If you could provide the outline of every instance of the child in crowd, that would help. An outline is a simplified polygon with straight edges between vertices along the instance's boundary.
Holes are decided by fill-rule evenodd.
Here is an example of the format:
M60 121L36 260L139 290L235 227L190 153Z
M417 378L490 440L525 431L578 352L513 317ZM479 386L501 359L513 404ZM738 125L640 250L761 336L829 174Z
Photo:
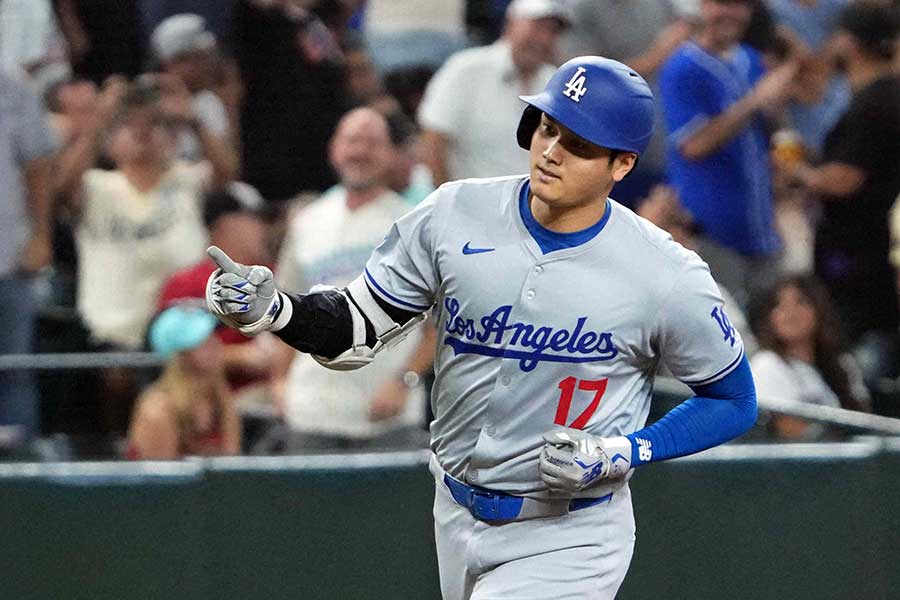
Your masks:
M150 344L154 351L168 357L163 373L139 398L128 433L127 458L135 460L142 459L171 460L193 455L201 456L235 454L240 452L240 423L224 375L221 357L221 342L212 334L216 325L215 318L200 307L175 306L162 312L152 323L149 334Z

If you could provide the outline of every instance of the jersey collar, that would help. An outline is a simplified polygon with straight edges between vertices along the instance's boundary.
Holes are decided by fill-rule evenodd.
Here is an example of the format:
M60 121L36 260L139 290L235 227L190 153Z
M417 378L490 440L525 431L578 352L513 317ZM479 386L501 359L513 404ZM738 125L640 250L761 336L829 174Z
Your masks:
M605 227L611 217L612 209L611 201L607 198L603 217L594 224L585 229L569 233L554 232L544 227L535 219L531 210L529 201L530 191L530 181L526 179L520 190L518 203L520 216L525 227L544 255L553 252L581 246L595 238Z

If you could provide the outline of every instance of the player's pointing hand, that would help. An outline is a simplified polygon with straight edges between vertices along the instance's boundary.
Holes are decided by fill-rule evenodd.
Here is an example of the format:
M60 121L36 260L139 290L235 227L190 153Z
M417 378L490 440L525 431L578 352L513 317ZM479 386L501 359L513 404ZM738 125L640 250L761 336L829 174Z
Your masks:
M278 294L275 288L274 277L269 267L256 265L248 266L233 261L226 253L216 246L210 246L206 252L218 267L211 275L207 282L206 297L209 310L228 326L240 329L243 333L252 334L262 329L258 326L264 319L272 317L279 308Z

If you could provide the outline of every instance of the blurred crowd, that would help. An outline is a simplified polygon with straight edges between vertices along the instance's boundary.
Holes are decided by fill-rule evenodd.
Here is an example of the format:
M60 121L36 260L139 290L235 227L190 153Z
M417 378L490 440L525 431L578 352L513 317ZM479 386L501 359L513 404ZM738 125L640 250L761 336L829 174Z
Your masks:
M524 95L540 91L560 63L576 55L598 54L628 63L652 85L658 106L656 135L634 172L613 190L613 198L658 225L706 260L752 353L762 412L757 437L804 441L836 438L838 430L765 411L770 398L900 416L900 203L900 3L890 0L59 0L3 0L0 9L0 321L6 329L0 354L154 352L166 362L162 368L133 368L112 360L86 370L0 369L0 452L57 458L97 457L164 458L199 455L425 447L427 443L428 392L435 328L428 322L378 364L350 374L334 374L267 334L250 339L218 326L204 308L204 286L214 267L203 252L212 242L241 263L269 265L283 288L302 292L315 285L345 285L357 275L391 223L446 180L527 173L528 157L514 138Z

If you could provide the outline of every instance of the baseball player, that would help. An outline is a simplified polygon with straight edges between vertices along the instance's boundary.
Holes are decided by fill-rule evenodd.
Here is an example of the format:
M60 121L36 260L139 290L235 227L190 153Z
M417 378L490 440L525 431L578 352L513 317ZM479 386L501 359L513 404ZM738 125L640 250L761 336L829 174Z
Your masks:
M516 133L520 145L531 153L529 175L448 182L392 227L361 275L346 288L315 288L300 296L277 290L267 268L236 264L215 247L208 252L220 268L210 277L206 294L210 308L222 321L250 335L268 329L333 370L364 367L434 306L439 331L433 404L431 472L436 476L435 533L443 598L614 598L630 563L635 531L628 480L641 465L700 451L738 436L756 421L755 390L740 336L729 323L719 292L705 264L659 229L607 197L613 186L631 171L651 136L654 99L645 81L623 63L596 57L578 57L561 66L541 94L521 98L527 103ZM690 385L696 394L651 426L645 427L655 373L663 361L675 376Z

